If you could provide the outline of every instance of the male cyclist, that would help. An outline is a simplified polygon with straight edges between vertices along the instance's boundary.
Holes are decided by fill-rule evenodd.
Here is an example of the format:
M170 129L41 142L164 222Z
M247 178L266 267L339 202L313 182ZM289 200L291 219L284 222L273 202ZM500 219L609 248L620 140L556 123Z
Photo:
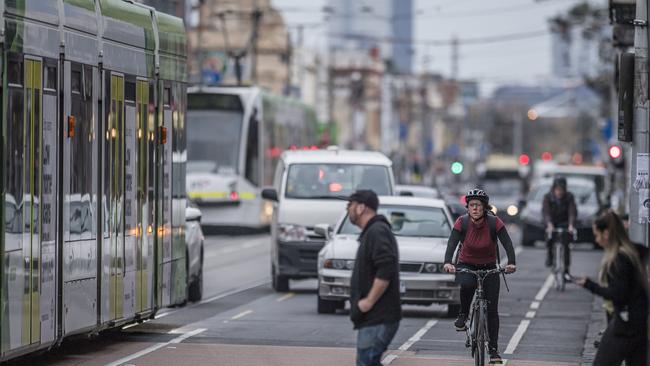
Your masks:
M490 208L488 195L482 189L472 189L467 194L465 198L468 213L459 217L456 221L447 245L444 268L447 273L456 273L456 267L452 262L458 243L462 241L458 257L457 267L473 270L482 270L495 269L497 265L498 252L497 239L501 242L507 253L508 263L505 269L508 274L516 271L515 254L511 240L503 222L497 217L492 215L488 216ZM500 285L500 278L496 275L491 275L484 280L484 290L488 304L488 324L490 364L502 363L498 350L498 338L499 324L498 305ZM477 286L475 277L465 273L458 273L456 277L461 286L460 295L461 309L454 324L458 331L464 331L473 296Z
M573 194L567 191L567 182L565 177L558 177L553 180L551 189L544 197L542 210L544 222L546 226L546 231L548 235L547 246L546 266L550 268L553 264L553 237L552 233L554 229L559 228L569 229L567 234L572 234L575 229L575 223L577 215L577 210L575 200ZM561 240L565 250L565 266L566 272L569 272L570 258L569 244L570 240L570 235L562 235Z

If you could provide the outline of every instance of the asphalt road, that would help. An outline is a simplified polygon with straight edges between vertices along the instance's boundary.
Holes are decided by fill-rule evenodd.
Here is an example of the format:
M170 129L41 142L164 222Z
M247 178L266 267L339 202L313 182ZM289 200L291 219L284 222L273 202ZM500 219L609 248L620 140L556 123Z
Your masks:
M333 315L319 315L316 311L316 280L292 281L290 293L276 294L270 286L269 245L270 237L266 235L235 237L212 236L205 239L204 300L181 308L166 309L157 314L157 319L119 331L109 332L91 340L77 339L67 341L59 348L41 356L18 360L12 363L23 365L156 365L354 365L356 335L349 321L347 309ZM563 292L557 292L548 280L549 272L543 265L544 251L540 248L518 248L518 272L507 277L510 292L502 283L500 304L501 326L499 345L508 365L579 365L591 311L593 297L586 291L571 285ZM446 307L406 306L400 328L384 360L385 365L472 365L463 334L456 332L452 325L454 319L445 317ZM585 246L574 249L572 274L594 276L602 253ZM520 234L512 227L513 240L518 244Z

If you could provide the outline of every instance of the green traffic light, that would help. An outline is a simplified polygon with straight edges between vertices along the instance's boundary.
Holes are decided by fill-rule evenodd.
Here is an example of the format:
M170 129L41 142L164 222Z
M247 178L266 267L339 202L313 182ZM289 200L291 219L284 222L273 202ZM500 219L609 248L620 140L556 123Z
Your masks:
M451 172L454 174L461 174L463 170L463 164L460 162L453 162L451 166Z

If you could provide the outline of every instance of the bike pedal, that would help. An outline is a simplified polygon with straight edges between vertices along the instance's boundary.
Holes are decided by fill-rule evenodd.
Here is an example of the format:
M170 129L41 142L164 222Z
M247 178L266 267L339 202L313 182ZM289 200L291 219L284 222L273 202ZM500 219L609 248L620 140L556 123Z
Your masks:
M456 328L454 329L458 332L463 332L467 330L467 327L463 327L465 328Z

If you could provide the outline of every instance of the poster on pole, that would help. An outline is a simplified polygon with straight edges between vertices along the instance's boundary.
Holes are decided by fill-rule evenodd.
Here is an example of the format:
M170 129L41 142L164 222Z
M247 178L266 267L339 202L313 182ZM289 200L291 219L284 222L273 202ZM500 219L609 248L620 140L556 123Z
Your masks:
M639 211L638 222L642 224L648 222L650 218L650 179L649 175L650 171L650 153L637 153L637 161L636 178L634 183L634 187L639 193L638 201L639 205Z

